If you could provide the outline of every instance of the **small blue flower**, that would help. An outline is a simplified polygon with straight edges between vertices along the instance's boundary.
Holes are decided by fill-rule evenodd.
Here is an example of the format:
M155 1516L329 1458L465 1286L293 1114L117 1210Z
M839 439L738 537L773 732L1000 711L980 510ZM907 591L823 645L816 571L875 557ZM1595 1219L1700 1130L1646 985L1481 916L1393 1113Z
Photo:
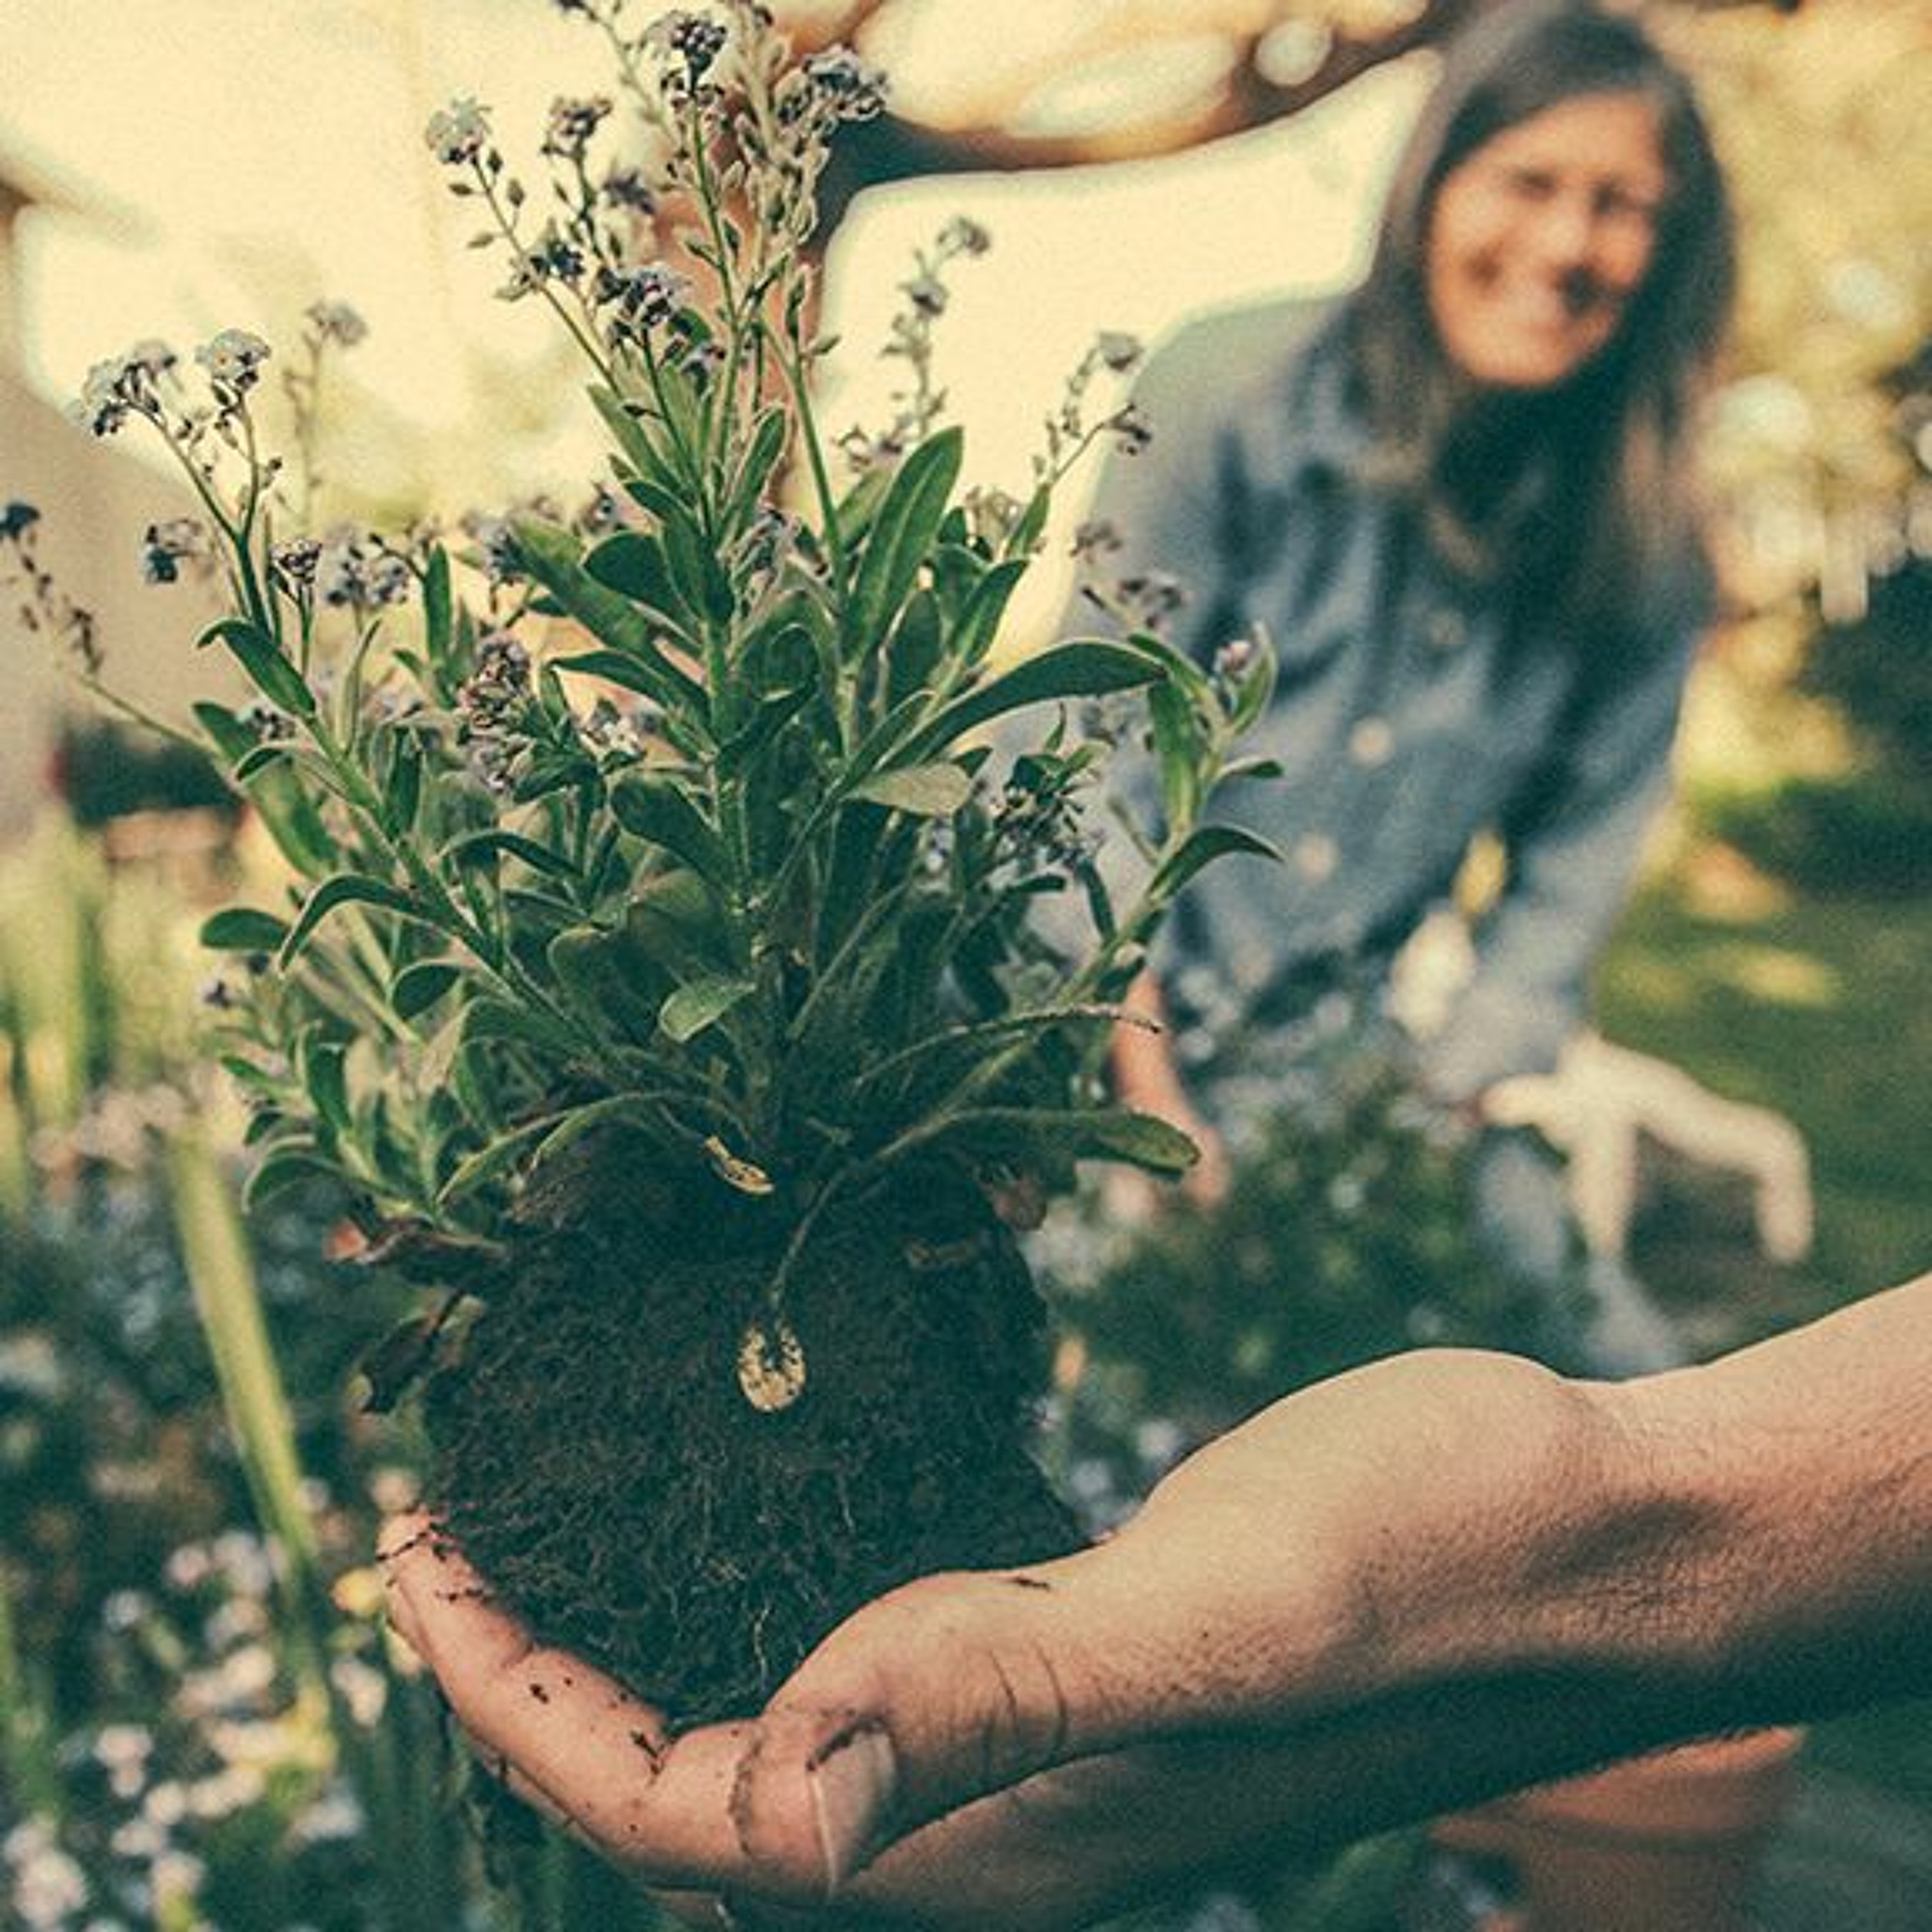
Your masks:
M368 326L358 311L346 303L338 301L320 300L311 304L305 313L319 339L346 347L355 346L367 338Z
M211 382L219 391L238 397L256 384L261 367L272 352L264 339L246 330L226 328L196 351L196 359L207 372Z
M208 555L209 544L208 530L198 519L179 517L148 526L144 537L143 568L146 580L152 584L170 584L178 581L182 564Z
M158 383L176 367L178 358L166 344L147 338L121 355L94 364L84 380L82 394L72 412L97 437L116 434L131 412L154 416L158 408Z
M850 47L836 44L809 57L803 64L803 71L814 92L838 122L857 122L875 118L884 111L887 86L884 74L867 65Z
M447 165L464 165L475 160L490 142L489 111L472 97L453 100L448 107L433 115L426 125L424 139L439 160Z

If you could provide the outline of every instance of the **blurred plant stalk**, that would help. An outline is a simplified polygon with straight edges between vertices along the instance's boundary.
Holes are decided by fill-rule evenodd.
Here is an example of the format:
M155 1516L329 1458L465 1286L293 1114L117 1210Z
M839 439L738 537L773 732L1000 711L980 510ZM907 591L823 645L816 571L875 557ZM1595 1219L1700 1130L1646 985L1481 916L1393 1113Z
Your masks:
M22 1814L56 1816L61 1807L61 1794L52 1726L43 1688L36 1683L30 1664L19 1648L12 1617L12 1579L0 1564L0 1773Z
M179 882L142 863L111 864L97 842L52 812L0 865L0 1218L20 1226L67 1198L92 1168L128 1172L163 1190L217 1380L223 1412L259 1524L276 1550L283 1612L277 1636L301 1735L323 1742L322 1763L338 1766L355 1792L366 1834L376 1905L369 1932L442 1932L477 1919L482 1893L460 1809L450 1802L440 1717L425 1680L397 1669L385 1643L358 1642L368 1610L336 1601L304 1472L293 1406L268 1322L256 1256L230 1163L240 1139L232 1098L202 1090L193 977L201 964L192 936L201 911ZM0 1568L0 1772L17 1813L58 1820L69 1810L48 1703L16 1638L4 1569ZM380 1705L353 1708L338 1664L374 1660L382 1683Z

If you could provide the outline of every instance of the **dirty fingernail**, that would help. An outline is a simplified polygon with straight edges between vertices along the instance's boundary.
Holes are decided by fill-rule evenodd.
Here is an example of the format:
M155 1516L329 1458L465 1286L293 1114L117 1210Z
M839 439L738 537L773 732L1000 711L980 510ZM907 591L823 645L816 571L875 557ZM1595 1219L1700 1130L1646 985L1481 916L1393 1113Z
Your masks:
M854 1730L826 1748L808 1769L814 1817L828 1887L835 1892L869 1860L884 1832L896 1796L898 1780L891 1741L882 1728L872 1726Z

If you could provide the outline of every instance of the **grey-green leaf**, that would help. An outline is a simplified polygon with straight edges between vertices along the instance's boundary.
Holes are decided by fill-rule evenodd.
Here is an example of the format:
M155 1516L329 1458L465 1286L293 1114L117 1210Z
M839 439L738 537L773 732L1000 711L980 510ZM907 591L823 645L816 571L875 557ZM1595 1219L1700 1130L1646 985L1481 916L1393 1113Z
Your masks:
M1149 886L1150 896L1159 902L1170 898L1206 866L1226 856L1242 854L1257 856L1280 863L1283 857L1279 848L1264 838L1234 825L1214 824L1197 828L1160 866Z
M208 950L249 952L272 952L278 950L289 932L287 922L269 913L252 908L230 908L212 916L201 927L199 936L201 945Z
M706 880L720 885L729 880L730 866L726 849L712 826L698 805L683 789L668 779L631 776L621 778L610 789L610 803L615 815L625 828L676 856Z
M448 961L434 960L416 962L397 975L391 989L390 1004L398 1018L406 1022L415 1019L442 999L460 977L460 968Z
M698 980L680 986L666 999L659 1014L658 1024L668 1037L682 1045L713 1024L738 1005L755 989L751 982L740 978L721 976Z
M947 818L961 810L971 798L974 782L968 773L957 764L943 761L878 772L853 788L847 796L925 818Z
M1098 695L1146 686L1164 675L1161 665L1135 646L1106 640L1077 640L1040 652L944 706L916 733L903 750L916 757L938 750L1000 716L1036 703Z
M963 435L956 427L934 436L914 449L895 476L868 536L850 604L846 641L853 650L865 650L882 638L909 592L934 541L963 460Z
M424 923L439 924L411 895L378 878L353 874L340 874L323 881L308 898L296 922L284 938L278 953L279 963L286 968L298 956L324 918L344 906L357 904L374 906Z
M309 718L316 713L317 701L298 670L281 652L274 638L257 627L238 618L225 618L207 627L197 642L202 645L214 640L222 642L238 660L256 687L272 704L295 716Z

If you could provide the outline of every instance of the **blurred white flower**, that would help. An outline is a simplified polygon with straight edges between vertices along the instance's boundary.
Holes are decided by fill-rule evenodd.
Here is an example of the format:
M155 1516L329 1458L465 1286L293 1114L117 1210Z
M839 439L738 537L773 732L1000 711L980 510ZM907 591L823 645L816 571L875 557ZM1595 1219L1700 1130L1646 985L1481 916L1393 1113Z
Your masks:
M17 1825L0 1845L0 1854L11 1868L10 1904L19 1923L29 1932L52 1932L88 1904L90 1894L82 1868L58 1844L50 1822L36 1816Z

